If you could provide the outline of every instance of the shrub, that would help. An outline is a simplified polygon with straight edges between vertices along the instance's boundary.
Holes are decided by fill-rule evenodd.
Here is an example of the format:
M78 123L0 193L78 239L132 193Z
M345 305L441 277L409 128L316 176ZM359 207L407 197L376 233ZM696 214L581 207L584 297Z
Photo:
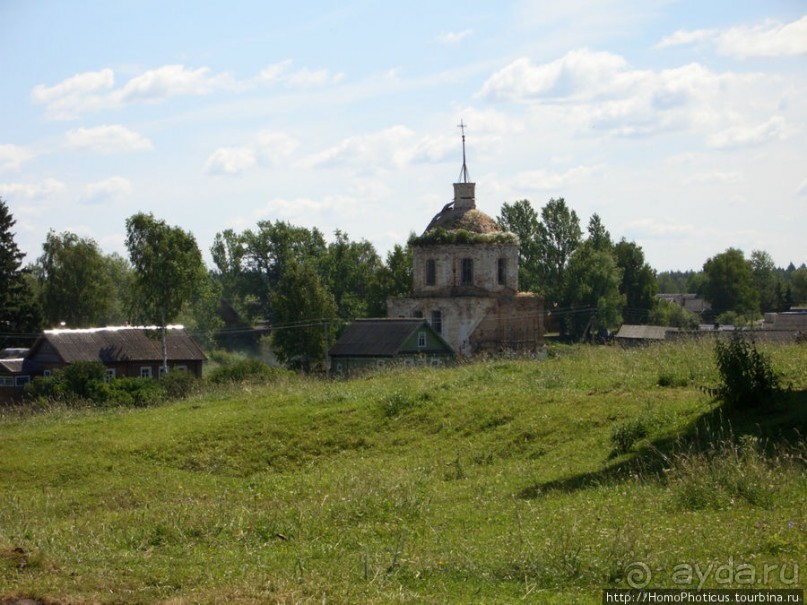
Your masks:
M243 359L229 364L221 366L212 370L208 376L208 380L212 383L216 384L235 383L249 381L263 382L270 381L287 372L277 368L272 368L257 359Z
M110 395L109 402L125 406L145 407L160 403L164 398L164 391L158 382L149 378L142 378L126 377L111 380L108 384Z
M717 340L715 344L715 355L721 383L717 390L718 397L729 407L739 409L757 407L774 399L781 391L780 380L767 356L757 350L756 345L735 332L727 342Z
M159 384L167 398L172 399L182 399L187 397L195 391L197 387L197 380L190 372L180 369L175 369L161 377Z
M80 399L93 399L92 395L99 395L99 390L98 383L103 384L104 379L106 372L106 368L102 362L98 361L78 361L70 364L63 368L59 373L66 386L66 389Z
M637 441L645 437L649 434L647 423L644 418L640 417L623 422L615 426L612 431L610 439L613 447L611 455L614 456L629 452Z

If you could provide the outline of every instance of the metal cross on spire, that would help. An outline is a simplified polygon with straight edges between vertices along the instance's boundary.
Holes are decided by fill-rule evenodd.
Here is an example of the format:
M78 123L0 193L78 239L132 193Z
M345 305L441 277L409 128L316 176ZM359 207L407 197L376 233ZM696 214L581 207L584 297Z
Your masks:
M462 134L462 142L463 160L462 167L459 179L459 182L464 183L470 182L470 178L466 164L465 137L465 128L467 127L462 120L458 126L461 130Z

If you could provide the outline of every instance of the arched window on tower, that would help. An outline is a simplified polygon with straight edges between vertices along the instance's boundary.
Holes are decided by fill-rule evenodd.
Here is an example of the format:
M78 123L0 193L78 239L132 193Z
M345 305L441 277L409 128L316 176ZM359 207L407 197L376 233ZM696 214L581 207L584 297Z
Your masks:
M499 285L506 285L507 281L507 259L503 257L498 259L497 274L497 280Z
M433 259L428 259L426 262L426 286L434 286L436 283L436 261Z
M473 258L463 258L461 261L461 285L473 285Z

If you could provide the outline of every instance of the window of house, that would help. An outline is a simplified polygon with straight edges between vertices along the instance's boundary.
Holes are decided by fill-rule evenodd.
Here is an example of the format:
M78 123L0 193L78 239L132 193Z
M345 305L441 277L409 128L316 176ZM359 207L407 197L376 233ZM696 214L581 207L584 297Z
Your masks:
M22 376L17 376L15 379L15 386L20 387L21 387L30 382L31 380L30 376L26 375L20 375Z
M469 285L473 284L473 259L469 258L463 258L461 261L461 281L462 285Z
M152 370L151 366L141 366L140 369L140 377L143 378L151 378L152 376Z
M380 369L385 367L386 365L386 360L384 359L377 359L376 362L376 367Z
M418 335L418 347L421 348L425 348L427 343L426 332L419 332Z
M430 286L434 286L436 283L436 261L433 259L428 259L426 262L426 285Z
M116 377L116 370L113 368L107 368L105 374L104 378L104 382L110 382L110 380Z
M5 387L13 387L14 385L14 378L11 376L0 376L0 386Z
M438 334L442 334L442 314L440 310L433 310L431 314L431 326Z
M499 285L506 285L507 269L507 258L498 258L497 275L497 280Z
M52 374L52 370L50 369L47 369L43 370L43 376L46 377L50 377Z

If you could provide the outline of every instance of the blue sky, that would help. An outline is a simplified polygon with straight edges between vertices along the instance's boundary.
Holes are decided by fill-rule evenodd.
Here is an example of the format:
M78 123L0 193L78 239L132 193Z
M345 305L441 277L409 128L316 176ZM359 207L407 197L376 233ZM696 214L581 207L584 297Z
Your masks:
M807 261L807 3L800 1L659 1L369 2L205 2L0 0L0 192L17 220L16 242L33 262L50 228L94 238L105 252L124 252L125 218L142 210L193 232L206 255L217 231L252 228L261 220L279 220L371 241L382 254L422 229L450 197L461 167L460 120L467 124L468 168L477 186L477 206L495 218L503 203L528 198L537 210L551 198L564 197L585 224L596 211L614 237L637 241L656 270L700 268L706 259L730 247L767 250L779 266Z

